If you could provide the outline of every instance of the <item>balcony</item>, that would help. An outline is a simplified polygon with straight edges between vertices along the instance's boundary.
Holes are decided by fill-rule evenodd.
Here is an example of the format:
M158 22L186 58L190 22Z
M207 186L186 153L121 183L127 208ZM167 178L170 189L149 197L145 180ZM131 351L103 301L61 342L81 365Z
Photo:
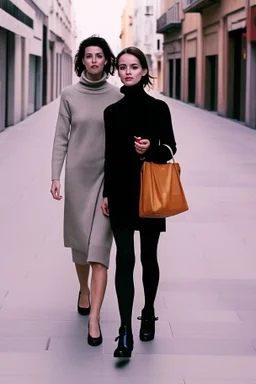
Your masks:
M182 0L183 4L183 9L184 13L193 12L202 12L203 9L212 5L218 2L218 0Z
M172 29L179 28L181 27L181 23L179 11L179 3L178 3L173 6L157 20L157 33L164 33Z

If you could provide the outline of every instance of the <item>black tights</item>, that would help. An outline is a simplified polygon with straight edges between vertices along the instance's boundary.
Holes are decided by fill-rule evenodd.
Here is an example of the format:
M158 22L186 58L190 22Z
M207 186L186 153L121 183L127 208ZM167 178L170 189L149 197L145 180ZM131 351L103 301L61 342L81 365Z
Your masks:
M125 228L113 228L113 231L117 249L116 262L116 268L115 283L121 321L121 326L124 325L131 327L131 321L134 296L134 285L133 274L135 263L134 240L134 230ZM143 283L145 300L144 313L152 314L154 310L154 303L157 291L159 280L159 268L157 258L157 249L160 232L144 230L140 231L141 251L141 260L143 273L142 278Z

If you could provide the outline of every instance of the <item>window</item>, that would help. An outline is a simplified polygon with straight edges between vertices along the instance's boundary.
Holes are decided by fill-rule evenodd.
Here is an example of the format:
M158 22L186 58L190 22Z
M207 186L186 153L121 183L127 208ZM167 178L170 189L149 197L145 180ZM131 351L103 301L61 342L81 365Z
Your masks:
M153 15L153 6L146 6L145 9L145 14L146 16L150 16Z

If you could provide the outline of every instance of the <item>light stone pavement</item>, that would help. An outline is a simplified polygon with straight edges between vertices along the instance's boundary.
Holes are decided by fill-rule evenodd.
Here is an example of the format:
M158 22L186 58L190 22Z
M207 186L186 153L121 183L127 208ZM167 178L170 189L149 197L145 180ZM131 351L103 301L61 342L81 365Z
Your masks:
M190 210L184 214L168 219L168 232L162 235L159 250L161 281L156 306L156 313L159 318L155 340L149 343L141 343L138 337L139 323L136 319L143 304L143 296L139 255L135 273L136 293L133 318L134 322L135 350L129 362L117 362L112 356L119 323L117 305L114 288L114 265L115 249L113 245L108 287L101 317L101 323L104 339L103 345L94 349L86 344L87 320L76 313L78 285L69 250L63 248L62 237L63 202L54 202L50 195L50 158L58 104L58 99L21 123L0 133L0 384L69 384L73 383L150 384L256 384L256 132L240 124L157 94L171 105L178 150L176 160L182 167L182 179ZM138 251L138 236L136 235L136 247Z

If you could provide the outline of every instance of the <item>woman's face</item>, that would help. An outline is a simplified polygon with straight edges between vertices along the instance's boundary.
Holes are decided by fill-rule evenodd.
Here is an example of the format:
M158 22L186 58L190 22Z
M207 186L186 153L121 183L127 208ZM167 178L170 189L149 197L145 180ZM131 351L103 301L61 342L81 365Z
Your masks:
M92 80L96 80L100 79L104 70L104 66L106 65L107 61L101 48L96 46L90 46L85 48L85 50L84 57L82 61L85 66L88 79Z
M137 57L131 54L125 53L120 58L118 64L118 74L122 83L126 86L131 86L136 84L140 82L141 78L147 74L147 69L143 69Z

